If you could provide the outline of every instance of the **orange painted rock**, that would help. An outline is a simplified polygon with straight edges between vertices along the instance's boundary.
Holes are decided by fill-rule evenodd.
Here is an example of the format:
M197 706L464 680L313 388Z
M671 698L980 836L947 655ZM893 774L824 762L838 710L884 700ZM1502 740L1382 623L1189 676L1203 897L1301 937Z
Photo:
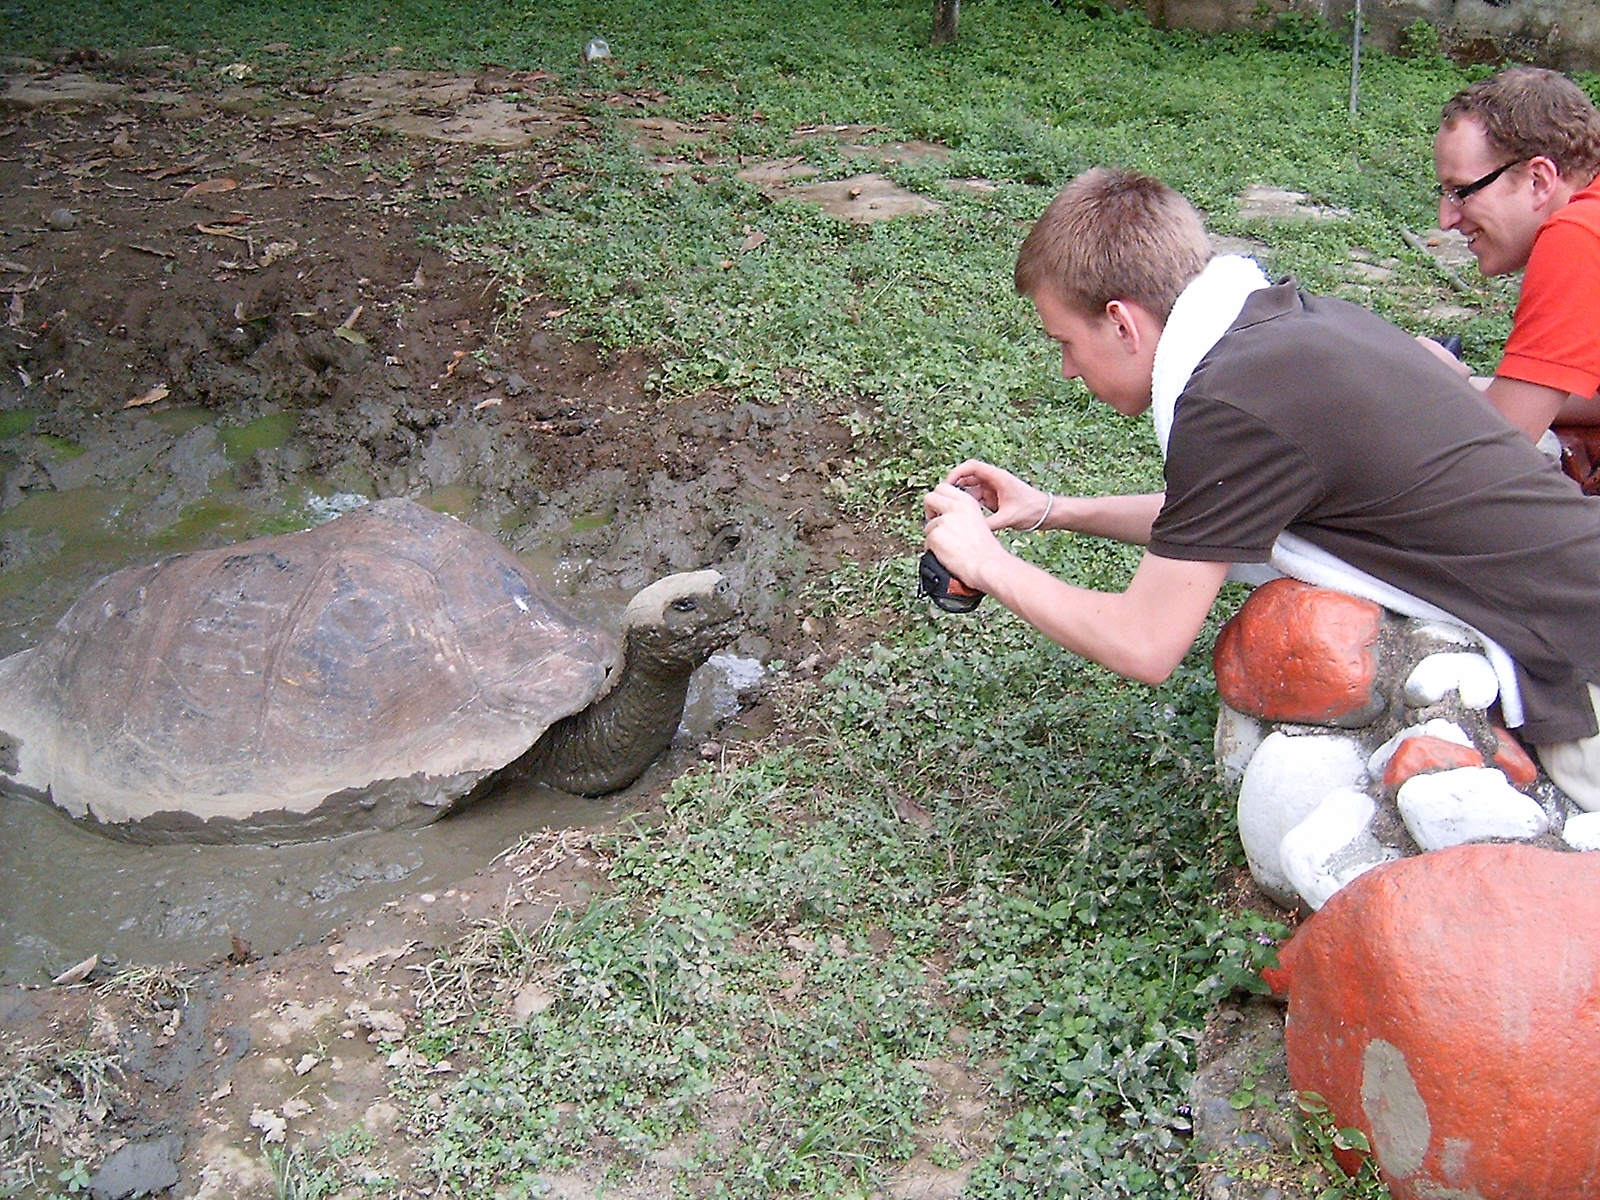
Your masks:
M1418 735L1404 740L1391 757L1384 773L1383 784L1386 789L1396 789L1414 775L1463 767L1482 767L1484 761L1482 756L1475 748L1430 735Z
M1363 1129L1395 1200L1575 1200L1600 1196L1600 1105L1594 1096L1600 1076L1600 855L1474 843L1378 866L1350 883L1304 924L1281 954L1281 968L1263 972L1272 988L1289 996L1286 1043L1291 1083L1325 1098L1336 1124ZM1340 1162L1353 1171L1360 1156L1346 1151Z
M1498 726L1492 726L1496 741L1496 750L1492 764L1502 771L1512 784L1520 787L1532 784L1538 777L1538 768L1530 756L1517 739L1505 729Z
M1377 643L1384 615L1379 604L1282 577L1257 588L1219 634L1214 649L1214 667L1220 698L1237 711L1269 721L1358 727L1372 722L1385 706L1374 686L1377 672Z

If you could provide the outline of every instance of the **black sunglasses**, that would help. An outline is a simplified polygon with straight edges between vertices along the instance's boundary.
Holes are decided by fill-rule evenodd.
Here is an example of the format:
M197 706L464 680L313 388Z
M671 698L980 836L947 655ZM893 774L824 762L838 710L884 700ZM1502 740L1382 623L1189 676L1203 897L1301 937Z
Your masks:
M1472 195L1491 184L1508 170L1530 160L1522 159L1508 163L1469 183L1459 186L1439 185L1439 196L1459 208Z

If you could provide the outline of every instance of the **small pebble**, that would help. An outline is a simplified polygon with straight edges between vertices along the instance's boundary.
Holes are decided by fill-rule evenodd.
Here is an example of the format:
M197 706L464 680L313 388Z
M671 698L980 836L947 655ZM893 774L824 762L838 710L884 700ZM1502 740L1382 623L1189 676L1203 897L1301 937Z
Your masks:
M63 232L73 230L77 225L76 215L69 209L62 207L51 211L47 218L47 224L53 230Z

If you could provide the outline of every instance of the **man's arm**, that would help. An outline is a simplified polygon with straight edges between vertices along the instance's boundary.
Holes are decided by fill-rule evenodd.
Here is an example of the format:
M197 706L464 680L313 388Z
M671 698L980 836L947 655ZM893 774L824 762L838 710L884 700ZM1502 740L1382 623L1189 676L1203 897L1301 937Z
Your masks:
M1051 495L1032 487L1010 472L978 460L967 460L947 473L945 483L965 491L991 512L986 522L989 529L1066 530L1141 545L1148 544L1152 525L1165 500L1162 493L1084 498Z
M1482 393L1506 418L1510 423L1535 441L1539 440L1555 418L1572 399L1568 393L1563 390L1496 375Z
M942 484L925 500L927 545L962 581L987 593L1063 647L1142 683L1159 683L1171 674L1195 640L1225 579L1229 564L1168 559L1146 553L1124 593L1107 593L1072 586L1010 554L993 536L975 499L950 484Z

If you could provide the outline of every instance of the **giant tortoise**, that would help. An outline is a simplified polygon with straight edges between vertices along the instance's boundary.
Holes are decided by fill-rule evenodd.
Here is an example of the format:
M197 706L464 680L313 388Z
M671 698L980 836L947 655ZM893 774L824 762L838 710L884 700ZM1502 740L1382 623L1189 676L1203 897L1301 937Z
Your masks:
M595 796L627 786L668 745L681 718L689 675L735 633L736 605L717 571L671 575L636 594L623 617L623 644L563 611L514 557L492 537L409 501L393 499L367 505L319 527L200 553L175 555L105 577L78 601L39 645L0 661L0 789L52 800L73 815L133 840L280 840L427 823L483 793L491 776L507 770L570 792Z

